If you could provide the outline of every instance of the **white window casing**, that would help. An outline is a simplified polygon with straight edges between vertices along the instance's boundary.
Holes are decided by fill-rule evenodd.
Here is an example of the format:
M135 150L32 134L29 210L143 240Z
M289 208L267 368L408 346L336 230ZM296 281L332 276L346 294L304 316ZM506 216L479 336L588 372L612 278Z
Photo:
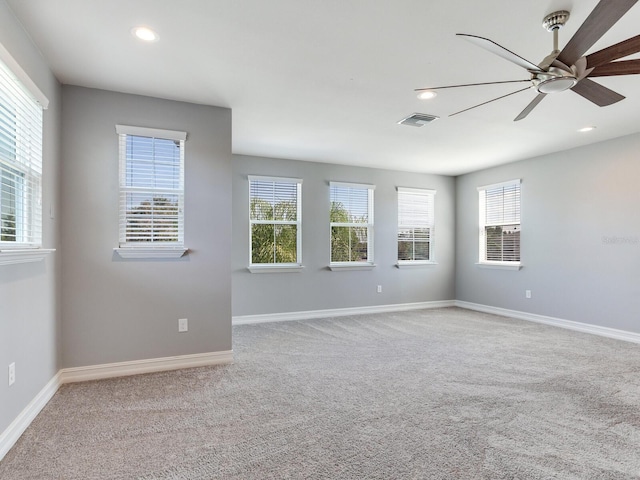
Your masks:
M330 269L334 270L345 269L366 269L374 267L374 195L375 185L338 182L330 182L330 228L331 236L330 255Z
M398 267L435 264L434 257L435 211L435 190L397 187L398 209L398 231L397 235L398 249Z
M281 273L298 272L302 270L302 179L292 178L259 176L252 175L248 177L249 187L249 270L253 273Z
M521 245L520 241L521 219L521 180L517 179L501 183L478 187L479 199L479 265L518 269L521 267Z
M56 250L42 248L42 170L43 109L48 105L48 100L0 44L0 265L40 261L47 254Z
M133 126L116 125L116 130L119 140L119 247L114 250L123 258L166 259L179 258L188 250L184 244L184 181L186 132Z

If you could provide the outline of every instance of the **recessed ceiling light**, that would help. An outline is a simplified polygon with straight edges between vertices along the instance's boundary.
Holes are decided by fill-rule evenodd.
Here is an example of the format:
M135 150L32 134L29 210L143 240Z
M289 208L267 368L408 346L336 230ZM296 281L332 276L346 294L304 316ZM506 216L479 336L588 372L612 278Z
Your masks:
M148 27L140 26L132 28L131 32L135 37L141 40L148 42L155 42L159 40L159 36L153 30Z
M577 131L579 132L588 132L593 130L597 127L593 126L589 126L582 128Z
M418 94L418 98L423 100L430 99L434 98L437 94L436 92L429 90L425 90L427 91L423 91Z

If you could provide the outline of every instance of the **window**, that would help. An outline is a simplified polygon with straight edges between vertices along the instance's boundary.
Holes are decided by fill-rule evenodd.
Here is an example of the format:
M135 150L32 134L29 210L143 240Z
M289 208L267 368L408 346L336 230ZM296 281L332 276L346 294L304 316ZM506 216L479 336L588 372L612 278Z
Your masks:
M332 266L353 266L354 264L373 265L373 229L374 225L373 210L373 195L375 186L367 185L330 182L330 217L331 239L331 256L330 261Z
M287 267L291 270L301 266L301 195L302 179L296 179L249 176L250 226L250 271L255 272L260 271L260 267Z
M398 187L398 264L415 264L433 262L434 207L435 190L404 188Z
M520 259L520 208L521 184L520 179L502 183L478 188L479 194L480 234L479 257L480 263L487 263L519 265Z
M119 254L125 257L129 254L135 257L178 257L185 253L184 242L184 146L187 133L174 131L117 125L116 130L119 136L120 187L119 202L120 206L119 235Z
M0 62L0 249L4 251L15 249L28 249L42 246L42 139L43 107L4 64Z

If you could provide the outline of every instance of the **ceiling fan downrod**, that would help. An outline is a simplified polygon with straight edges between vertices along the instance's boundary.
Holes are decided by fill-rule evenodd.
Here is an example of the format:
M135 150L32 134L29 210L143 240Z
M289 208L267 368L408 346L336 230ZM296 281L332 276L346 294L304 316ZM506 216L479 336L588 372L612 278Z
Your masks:
M564 10L560 10L562 11L557 11L545 16L542 23L542 27L548 31L553 33L553 53L559 52L558 39L558 31L561 27L565 25L569 18L571 12Z
M560 52L559 48L558 33L559 29L565 25L569 18L570 12L562 10L551 13L543 18L542 25L546 30L553 33L553 52L545 58L540 66L545 72L532 72L532 82L539 93L546 94L562 92L575 86L578 80L575 76L573 71L565 70L569 67L564 67L555 60Z

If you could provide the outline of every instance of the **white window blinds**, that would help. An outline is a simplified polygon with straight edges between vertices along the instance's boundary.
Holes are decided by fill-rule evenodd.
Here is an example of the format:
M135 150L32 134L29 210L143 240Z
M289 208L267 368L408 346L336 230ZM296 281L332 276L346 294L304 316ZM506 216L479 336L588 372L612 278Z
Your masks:
M373 195L375 186L334 182L330 182L330 216L331 238L331 263L358 262L373 263Z
M407 188L398 187L398 262L424 262L433 260L433 241L435 217L434 201L436 192L432 190Z
M116 130L119 136L120 180L120 247L172 247L184 245L184 145L187 133L181 132L117 125Z
M276 264L301 265L301 195L302 179L295 179L249 176L250 224L250 265L271 265Z
M520 179L479 188L480 222L480 262L503 262L520 263L520 212L521 184Z
M43 120L42 107L4 63L0 62L0 247L5 248L41 247L42 243L42 203L41 194L42 172L42 126Z

